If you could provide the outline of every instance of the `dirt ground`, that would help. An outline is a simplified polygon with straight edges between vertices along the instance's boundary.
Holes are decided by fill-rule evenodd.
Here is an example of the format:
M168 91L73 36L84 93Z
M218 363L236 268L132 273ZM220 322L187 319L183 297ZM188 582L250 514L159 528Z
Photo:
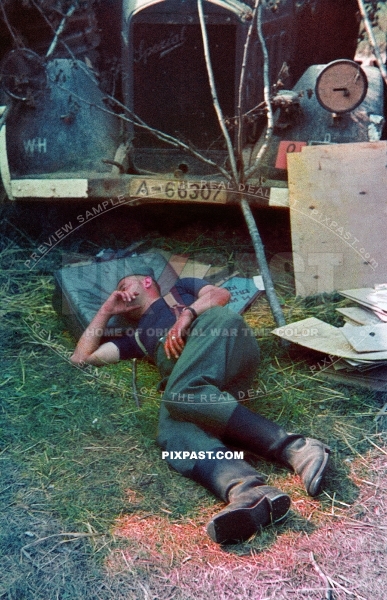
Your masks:
M112 550L102 565L97 563L91 551L88 535L64 530L60 522L45 510L45 495L29 486L28 476L13 465L6 452L1 455L1 481L0 546L0 597L8 600L37 599L101 600L160 599L192 600L213 597L218 599L291 600L342 600L352 598L362 600L384 600L387 583L387 452L376 450L367 460L367 469L371 468L372 477L367 480L362 479L365 459L359 458L351 467L352 479L359 489L358 499L350 509L332 501L331 516L318 528L308 534L287 530L285 524L275 544L266 552L246 556L233 554L206 541L202 523L190 523L181 540L186 557L177 566L169 567L168 547L151 551L152 528L159 526L156 520L123 519L115 535L130 538L135 545ZM318 507L318 503L311 500L306 507L296 507L303 510L307 520ZM181 534L178 524L171 533Z

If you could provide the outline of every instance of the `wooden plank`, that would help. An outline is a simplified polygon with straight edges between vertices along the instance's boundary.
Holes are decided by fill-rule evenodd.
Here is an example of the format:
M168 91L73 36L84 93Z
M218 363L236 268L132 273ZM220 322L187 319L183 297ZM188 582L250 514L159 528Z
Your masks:
M305 296L347 288L371 287L376 283L387 281L387 262L385 258L385 236L387 173L387 142L383 142L310 146L303 148L300 153L288 154L290 215L297 295Z
M364 308L358 307L349 307L345 308L337 308L336 311L343 315L348 320L354 324L361 325L376 325L381 323L381 320L370 310Z
M343 328L341 328L344 335L353 348L359 353L359 358L363 357L361 353L370 352L376 352L387 351L387 323L381 323L377 325L369 325L359 326L346 323Z

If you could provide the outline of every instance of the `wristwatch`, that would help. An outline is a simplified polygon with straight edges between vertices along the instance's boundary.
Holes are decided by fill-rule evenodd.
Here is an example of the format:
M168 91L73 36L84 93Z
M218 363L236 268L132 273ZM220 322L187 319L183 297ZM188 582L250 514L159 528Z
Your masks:
M198 316L198 315L196 311L193 307L189 306L187 306L183 308L182 311L183 312L187 310L192 314L194 321Z

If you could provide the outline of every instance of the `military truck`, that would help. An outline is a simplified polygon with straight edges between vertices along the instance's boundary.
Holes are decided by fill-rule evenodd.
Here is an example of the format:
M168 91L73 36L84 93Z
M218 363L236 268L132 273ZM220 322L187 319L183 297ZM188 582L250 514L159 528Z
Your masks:
M228 0L28 0L3 0L1 7L0 175L8 200L95 200L133 205L146 202L223 203L237 201L237 192L249 189L248 200L255 205L284 206L287 200L286 155L308 144L331 144L381 139L384 121L383 82L377 68L354 62L359 28L356 0L261 0L259 18L252 1ZM267 130L267 107L264 94L265 82L274 120L269 145L261 160L253 167ZM240 179L236 180L231 170L230 157L216 109L216 100L232 146ZM209 65L214 81L210 86Z

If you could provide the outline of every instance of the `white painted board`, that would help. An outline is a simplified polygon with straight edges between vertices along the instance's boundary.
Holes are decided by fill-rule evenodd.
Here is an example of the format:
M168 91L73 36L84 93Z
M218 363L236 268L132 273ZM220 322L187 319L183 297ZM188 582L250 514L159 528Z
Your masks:
M386 240L387 208L387 142L381 142L311 146L304 147L300 153L288 155L289 183L289 194L292 240L297 295L305 296L348 288L373 287L376 282L387 281Z

